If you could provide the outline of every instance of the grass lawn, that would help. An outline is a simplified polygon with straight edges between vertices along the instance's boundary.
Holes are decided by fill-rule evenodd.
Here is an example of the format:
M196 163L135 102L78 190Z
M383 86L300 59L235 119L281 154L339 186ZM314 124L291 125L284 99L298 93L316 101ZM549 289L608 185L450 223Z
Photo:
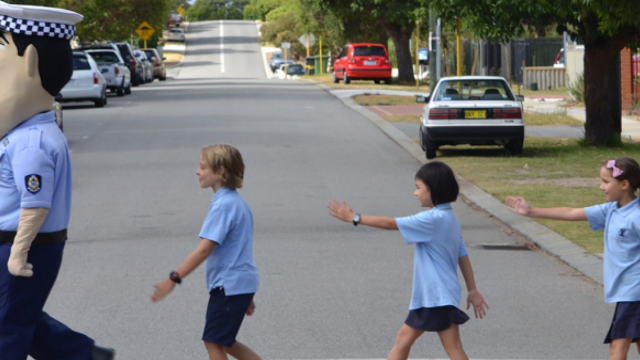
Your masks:
M379 95L367 94L365 95L358 95L353 97L353 100L358 104L362 106L392 105L410 105L421 106L421 104L417 103L414 96L408 96L386 95Z
M599 170L602 162L615 157L626 156L640 159L640 144L624 144L622 148L608 149L581 146L576 139L552 138L526 138L523 155L516 157L508 156L507 152L498 146L444 146L438 152L437 160L447 163L454 171L503 202L506 196L523 196L533 207L583 207L606 202L599 188ZM535 219L582 247L589 252L603 252L603 231L592 232L587 222L569 222Z
M529 113L525 113L524 116L525 126L578 126L583 125L585 123L576 119L571 116L564 114L547 114Z

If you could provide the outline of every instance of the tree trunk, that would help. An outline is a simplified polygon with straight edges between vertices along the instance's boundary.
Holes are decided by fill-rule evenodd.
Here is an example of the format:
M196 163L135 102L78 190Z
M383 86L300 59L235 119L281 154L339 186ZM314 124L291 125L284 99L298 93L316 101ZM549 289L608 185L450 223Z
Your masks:
M383 26L393 41L396 49L397 64L398 70L398 80L408 82L415 82L411 53L409 47L409 41L415 25L408 25L405 29L401 24L383 22Z
M595 146L615 146L619 144L621 131L621 114L620 77L620 59L619 54L623 47L619 42L610 40L606 42L602 41L589 43L585 38L585 48L584 73L586 117L585 130L585 137L589 144Z

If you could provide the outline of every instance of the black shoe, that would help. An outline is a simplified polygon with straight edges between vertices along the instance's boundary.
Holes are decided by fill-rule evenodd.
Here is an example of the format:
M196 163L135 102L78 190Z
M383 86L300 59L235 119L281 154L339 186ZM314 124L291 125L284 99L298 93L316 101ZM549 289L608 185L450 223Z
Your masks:
M95 345L94 346L92 352L91 360L114 360L115 358L115 350L111 348L106 348Z

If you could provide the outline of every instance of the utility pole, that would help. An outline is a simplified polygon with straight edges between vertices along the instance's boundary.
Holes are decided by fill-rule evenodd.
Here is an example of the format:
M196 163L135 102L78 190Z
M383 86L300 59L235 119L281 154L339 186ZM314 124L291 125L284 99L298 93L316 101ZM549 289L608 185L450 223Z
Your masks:
M461 19L459 16L457 19L456 44L456 51L457 53L456 58L457 56L456 66L457 76L461 76L462 75L461 68L462 59L461 44Z
M419 68L420 70L419 59L419 55L420 35L420 23L416 21L416 47L415 45L416 53L415 52L416 60L416 66L415 70L416 82L416 88L419 88L420 77L420 73Z
M436 51L436 47L434 47L434 43L436 39L433 35L436 31L437 23L437 19L435 15L435 11L430 7L429 18L429 26L430 32L428 48L429 60L430 88L434 89L437 81L436 58L437 60Z

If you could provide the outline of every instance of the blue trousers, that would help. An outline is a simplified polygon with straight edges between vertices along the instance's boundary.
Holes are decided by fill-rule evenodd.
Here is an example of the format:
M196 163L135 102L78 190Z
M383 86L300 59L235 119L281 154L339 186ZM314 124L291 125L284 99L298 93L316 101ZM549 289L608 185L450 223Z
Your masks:
M90 360L94 341L85 335L75 332L43 311L45 303L58 275L63 255L64 243L49 245L33 245L29 251L28 262L32 264L34 273L32 277L15 277L8 272L7 263L10 253L11 244L0 244L0 360L25 360L28 354L38 360Z

